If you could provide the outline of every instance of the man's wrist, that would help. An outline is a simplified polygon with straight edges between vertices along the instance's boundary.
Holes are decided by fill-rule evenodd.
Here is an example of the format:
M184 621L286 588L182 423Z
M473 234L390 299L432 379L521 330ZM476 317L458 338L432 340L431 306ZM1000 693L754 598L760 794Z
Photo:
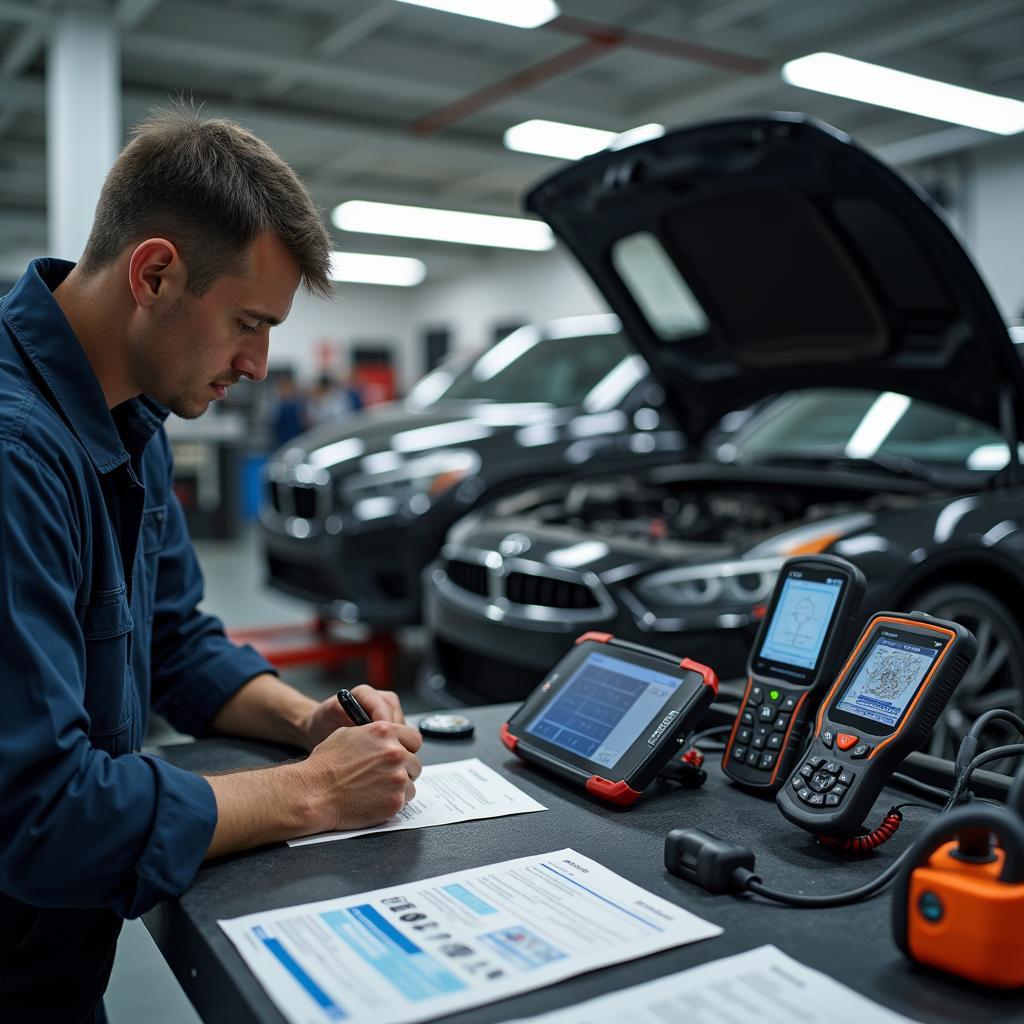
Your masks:
M288 693L282 693L282 701L280 711L281 720L293 735L292 744L308 751L313 747L310 741L310 732L312 716L318 707L318 702L294 689L288 687Z
M217 802L217 824L206 857L216 857L261 845L313 834L326 828L331 816L322 796L324 788L312 777L304 761L253 770L206 776Z
M269 673L262 673L246 682L222 707L212 721L214 730L224 734L245 736L292 745L306 750L310 749L310 719L317 706L316 702Z
M315 765L311 765L308 758L298 762L280 766L281 780L284 784L283 788L288 797L291 822L292 838L316 833L324 830L329 815L322 794L327 790L316 776Z

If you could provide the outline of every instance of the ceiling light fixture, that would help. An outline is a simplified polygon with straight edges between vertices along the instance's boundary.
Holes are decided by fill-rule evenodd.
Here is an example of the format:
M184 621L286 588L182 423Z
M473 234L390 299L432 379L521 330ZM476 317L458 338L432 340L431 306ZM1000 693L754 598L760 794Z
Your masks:
M400 0L403 2L440 11L523 28L536 28L550 21L560 14L559 6L551 0L473 0Z
M783 64L781 75L787 83L808 89L1008 136L1024 130L1024 102L958 86L826 52L818 52Z
M617 136L615 132L541 119L531 119L508 128L503 137L505 147L511 150L573 160L595 153L606 148Z
M415 258L373 254L334 251L330 255L330 275L333 281L409 287L417 285L423 281L426 275L426 267L422 261Z
M663 135L665 131L664 125L654 123L642 125L621 133L541 119L530 119L507 129L504 135L504 145L511 150L567 159L578 159L605 149L617 150Z
M332 223L341 230L401 237L408 237L475 245L543 252L554 247L554 236L547 225L537 220L436 209L350 199L332 210Z

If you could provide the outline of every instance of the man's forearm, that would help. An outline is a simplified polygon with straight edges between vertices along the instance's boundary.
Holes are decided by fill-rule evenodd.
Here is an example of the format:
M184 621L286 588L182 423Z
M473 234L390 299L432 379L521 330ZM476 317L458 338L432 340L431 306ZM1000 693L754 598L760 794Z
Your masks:
M250 680L225 703L214 717L212 724L214 730L220 733L266 740L306 748L308 739L305 725L318 703L271 674L265 673Z
M322 827L322 811L314 788L305 784L299 764L288 764L261 769L205 777L214 792L217 808L217 822L214 834L206 855L207 859L316 832Z

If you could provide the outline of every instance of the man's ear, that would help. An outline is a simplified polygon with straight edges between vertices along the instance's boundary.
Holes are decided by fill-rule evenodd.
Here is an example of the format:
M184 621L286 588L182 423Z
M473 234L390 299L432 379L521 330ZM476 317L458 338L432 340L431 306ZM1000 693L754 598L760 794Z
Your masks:
M150 238L137 245L129 258L129 286L137 306L146 309L169 308L184 292L187 281L187 272L179 251L173 243L164 238Z

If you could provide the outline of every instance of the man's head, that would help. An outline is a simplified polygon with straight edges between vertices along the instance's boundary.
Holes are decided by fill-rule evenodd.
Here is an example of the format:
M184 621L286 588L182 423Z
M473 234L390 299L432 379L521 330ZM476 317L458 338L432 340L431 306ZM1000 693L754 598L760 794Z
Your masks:
M95 222L77 271L84 279L111 274L130 289L130 318L124 334L123 366L119 372L129 393L145 392L185 418L200 415L223 388L244 376L259 379L265 377L269 328L285 318L300 280L315 294L330 295L329 262L330 242L314 204L293 171L262 141L232 121L202 119L193 111L182 108L159 112L138 126L108 175L99 200Z

